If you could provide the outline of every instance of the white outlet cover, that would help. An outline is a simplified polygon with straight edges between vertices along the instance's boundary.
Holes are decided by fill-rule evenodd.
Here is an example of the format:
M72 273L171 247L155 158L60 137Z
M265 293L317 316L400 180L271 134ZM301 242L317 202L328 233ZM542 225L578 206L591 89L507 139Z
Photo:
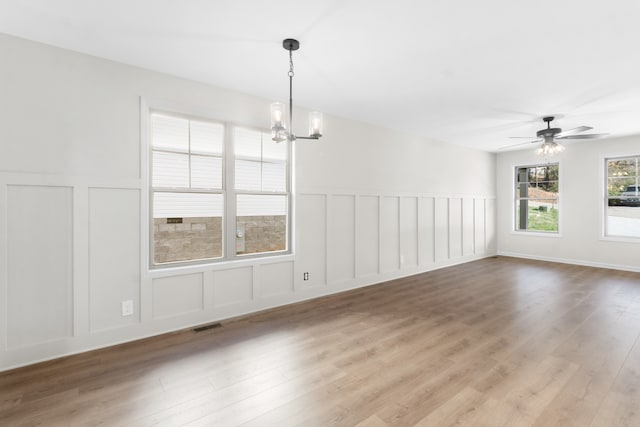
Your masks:
M127 300L122 302L122 316L128 316L133 314L133 301L131 300Z

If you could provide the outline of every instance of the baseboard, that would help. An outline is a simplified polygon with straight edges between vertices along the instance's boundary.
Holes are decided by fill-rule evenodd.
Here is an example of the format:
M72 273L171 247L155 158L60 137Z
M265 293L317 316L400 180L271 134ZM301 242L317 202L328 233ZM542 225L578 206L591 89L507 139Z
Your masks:
M570 259L554 257L548 257L528 254L524 254L505 251L498 251L496 255L502 256L526 259L559 263L584 266L617 270L635 272L640 272L640 267L632 266L603 263L581 260Z

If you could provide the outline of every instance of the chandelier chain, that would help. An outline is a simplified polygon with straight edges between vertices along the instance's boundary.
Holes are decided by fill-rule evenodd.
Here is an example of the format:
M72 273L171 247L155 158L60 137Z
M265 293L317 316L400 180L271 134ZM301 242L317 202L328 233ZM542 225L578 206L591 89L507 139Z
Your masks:
M293 63L292 50L289 50L290 64L289 63L290 67L288 74L289 77L293 77L294 75L294 67Z

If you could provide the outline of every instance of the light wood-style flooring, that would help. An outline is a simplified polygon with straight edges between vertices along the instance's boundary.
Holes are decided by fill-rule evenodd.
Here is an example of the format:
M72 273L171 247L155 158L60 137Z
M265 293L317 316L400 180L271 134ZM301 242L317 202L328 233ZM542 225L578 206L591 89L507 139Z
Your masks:
M184 331L30 366L0 374L0 426L40 425L211 426L384 426L391 425L414 426L640 426L640 274L501 257L494 257L248 316L200 333Z

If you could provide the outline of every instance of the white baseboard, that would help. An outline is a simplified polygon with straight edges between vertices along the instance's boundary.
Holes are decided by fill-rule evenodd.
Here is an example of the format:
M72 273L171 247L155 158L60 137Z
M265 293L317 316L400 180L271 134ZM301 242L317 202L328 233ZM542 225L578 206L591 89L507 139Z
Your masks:
M496 255L502 256L527 259L551 262L576 265L600 268L636 272L640 272L640 267L634 266L620 265L596 262L591 261L570 259L554 257L548 257L528 254L524 254L504 251L498 251Z

